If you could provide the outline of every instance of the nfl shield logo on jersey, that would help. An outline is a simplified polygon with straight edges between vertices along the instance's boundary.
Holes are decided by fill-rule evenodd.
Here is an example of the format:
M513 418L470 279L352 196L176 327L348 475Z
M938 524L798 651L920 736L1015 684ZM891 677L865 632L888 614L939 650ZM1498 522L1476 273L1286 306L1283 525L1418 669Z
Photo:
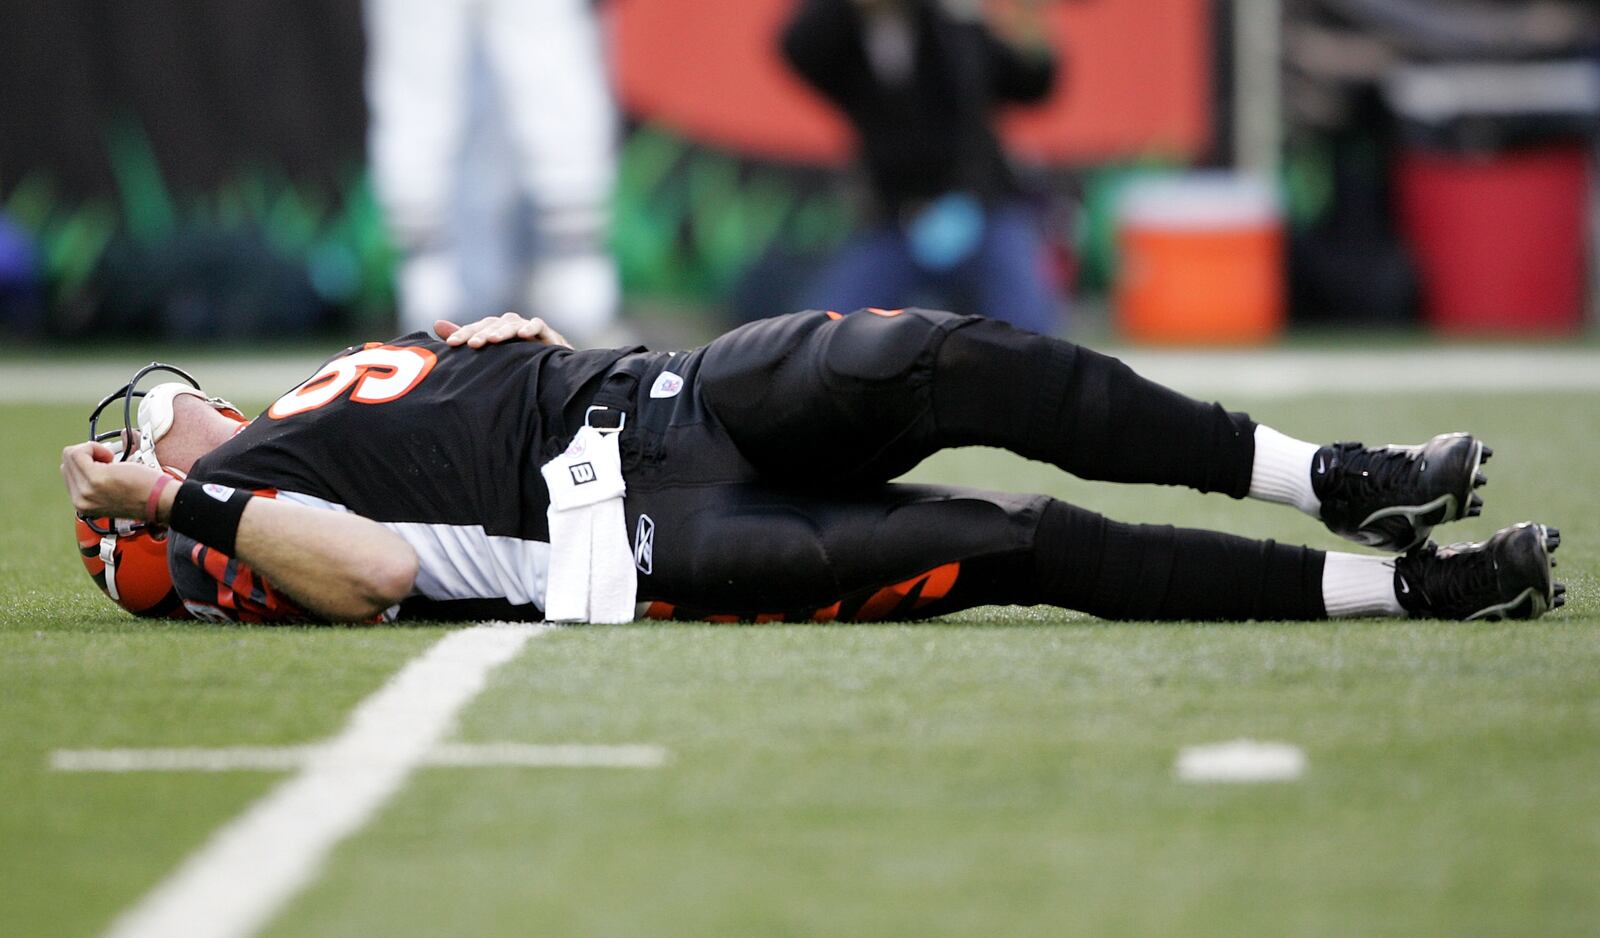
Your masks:
M634 557L636 566L641 573L648 575L653 571L653 544L655 527L652 519L647 515L641 514L637 521L634 551Z
M683 388L683 380L681 376L669 371L660 374L650 389L649 396L654 399L675 397Z

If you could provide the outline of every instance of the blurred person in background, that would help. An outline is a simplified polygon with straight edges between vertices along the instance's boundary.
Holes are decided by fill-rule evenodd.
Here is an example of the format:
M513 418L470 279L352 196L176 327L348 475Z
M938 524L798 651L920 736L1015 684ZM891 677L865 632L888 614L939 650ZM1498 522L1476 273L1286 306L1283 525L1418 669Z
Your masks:
M435 320L475 316L463 272L463 240L452 226L452 204L464 166L475 49L483 55L489 88L513 154L515 186L532 207L533 254L514 275L521 285L513 302L542 315L558 314L573 336L594 341L614 326L619 300L618 274L606 243L614 169L615 110L607 84L596 25L586 0L366 0L371 154L377 194L402 257L398 277L401 328L407 330L430 329Z
M11 338L36 336L43 331L43 309L37 247L27 232L8 218L4 212L0 212L0 325Z
M1059 66L1047 43L1037 2L1019 2L1003 31L985 21L981 0L802 0L782 39L784 53L797 73L839 109L852 125L875 199L872 221L850 238L826 266L807 297L807 305L840 310L934 302L980 309L989 315L1047 335L1057 331L1060 299L1049 275L1040 223L1012 172L993 127L996 108L1006 103L1039 103L1051 93Z

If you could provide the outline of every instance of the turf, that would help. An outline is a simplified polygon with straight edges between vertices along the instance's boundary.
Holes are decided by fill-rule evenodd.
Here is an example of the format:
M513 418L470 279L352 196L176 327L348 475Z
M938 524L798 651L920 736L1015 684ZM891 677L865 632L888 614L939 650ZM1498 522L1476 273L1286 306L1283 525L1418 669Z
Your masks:
M1600 395L1241 400L1257 417L1309 438L1419 439L1441 429L1473 428L1495 446L1486 516L1439 532L1469 538L1526 517L1561 525L1569 607L1535 624L1479 625L1368 621L1339 624L1105 624L1063 611L982 609L928 624L832 627L663 625L565 629L535 640L465 713L458 737L470 741L661 743L674 755L663 770L425 769L266 930L272 935L1098 934L1591 935L1600 919L1600 554ZM334 733L355 703L444 632L442 628L300 629L144 624L121 616L88 582L75 558L55 454L79 435L85 408L0 405L7 512L0 565L0 934L95 935L207 836L283 776L268 773L65 776L47 768L53 748L296 743ZM918 471L919 478L1056 494L1127 520L1170 521L1334 547L1339 543L1294 512L1183 492L1090 485L989 450L946 454ZM1178 747L1245 736L1293 742L1307 750L1311 769L1298 783L1193 787L1173 778Z

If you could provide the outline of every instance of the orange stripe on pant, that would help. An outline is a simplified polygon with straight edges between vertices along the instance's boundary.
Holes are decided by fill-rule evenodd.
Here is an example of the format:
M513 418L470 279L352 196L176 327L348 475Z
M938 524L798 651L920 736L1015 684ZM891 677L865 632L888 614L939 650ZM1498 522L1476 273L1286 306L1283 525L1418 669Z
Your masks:
M909 596L916 595L909 611L919 610L931 603L948 596L958 580L961 564L953 561L877 590L849 615L850 621L861 622L880 621L900 610ZM731 623L748 619L760 623L788 621L787 613L766 612L747 617L725 613L710 614L691 609L685 611L685 618L694 617L717 623ZM796 621L831 622L839 620L844 605L842 600L807 614L797 613ZM646 608L644 615L648 619L667 620L678 617L679 605L654 600Z

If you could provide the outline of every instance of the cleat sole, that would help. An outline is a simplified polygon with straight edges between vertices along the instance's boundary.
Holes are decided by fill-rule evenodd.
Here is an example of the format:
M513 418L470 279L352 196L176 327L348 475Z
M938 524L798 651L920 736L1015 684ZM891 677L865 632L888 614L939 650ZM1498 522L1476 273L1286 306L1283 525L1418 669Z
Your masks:
M1559 608L1565 604L1565 585L1554 581L1553 571L1557 566L1557 561L1553 555L1560 544L1560 529L1545 525L1537 525L1546 568L1544 572L1547 585L1542 609L1534 609L1530 618L1536 618L1546 612Z
M1482 510L1483 500L1475 490L1487 484L1487 476L1481 471L1485 457L1485 452L1489 449L1482 441L1469 437L1472 441L1472 446L1466 467L1466 473L1470 480L1469 486L1459 504L1461 510L1453 516L1448 515L1442 520L1446 522L1474 516L1471 510L1473 503L1477 502L1480 515Z

